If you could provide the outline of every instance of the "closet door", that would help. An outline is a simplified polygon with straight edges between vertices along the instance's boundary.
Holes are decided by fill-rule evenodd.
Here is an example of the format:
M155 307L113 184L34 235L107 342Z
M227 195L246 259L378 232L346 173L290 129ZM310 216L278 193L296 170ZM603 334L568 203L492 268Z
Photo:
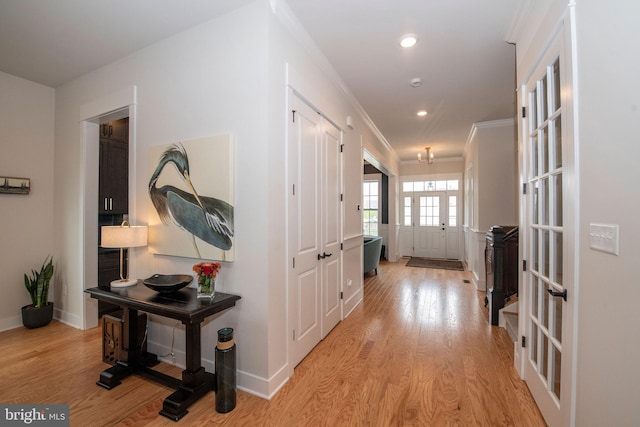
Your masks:
M290 362L292 366L296 366L322 338L321 322L321 265L319 257L322 252L321 237L320 160L322 137L321 116L293 94L289 94L291 113L289 124L289 177L288 200L289 254L291 255L288 285L289 311L289 324L291 328Z
M342 184L341 180L342 160L341 148L342 132L290 91L290 102L288 162L289 197L288 202L289 253L291 257L288 278L289 322L291 328L290 361L293 366L297 365L311 350L342 319L342 247Z
M321 190L322 198L322 215L321 222L322 236L321 240L322 252L320 259L322 271L321 277L322 303L322 337L324 338L341 319L341 301L340 297L342 268L341 243L341 182L340 178L341 164L341 132L327 120L322 120L322 151L321 166L322 186Z

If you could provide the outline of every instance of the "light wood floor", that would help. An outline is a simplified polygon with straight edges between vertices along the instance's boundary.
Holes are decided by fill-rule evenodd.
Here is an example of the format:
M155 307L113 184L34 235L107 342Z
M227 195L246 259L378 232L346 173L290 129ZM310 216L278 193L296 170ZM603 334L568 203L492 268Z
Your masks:
M518 377L513 367L512 345L503 329L490 326L483 305L484 295L462 280L470 278L470 273L406 267L406 259L396 263L381 263L378 275L365 278L365 301L328 335L295 370L295 374L270 402L239 391L236 409L227 414L216 414L212 392L191 407L188 413L178 424L158 415L162 400L172 391L137 377L130 377L110 392L95 385L99 372L109 366L101 362L101 328L82 332L55 321L47 327L33 330L20 328L0 333L0 403L69 403L71 426L202 426L405 426L542 426L544 422L525 384ZM163 371L179 377L181 369L161 363Z

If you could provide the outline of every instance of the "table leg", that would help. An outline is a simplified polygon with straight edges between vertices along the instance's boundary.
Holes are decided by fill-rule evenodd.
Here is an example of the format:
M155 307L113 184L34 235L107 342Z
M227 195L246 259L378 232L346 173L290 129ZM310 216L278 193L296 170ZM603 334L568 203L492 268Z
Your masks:
M159 413L164 416L176 421L188 413L187 408L196 401L203 396L214 389L215 381L215 374L207 373L201 365L201 326L199 322L196 324L185 324L186 346L186 368L182 373L182 381L178 389L163 401L163 408Z
M123 311L124 330L123 333L123 350L126 357L126 361L119 361L112 367L102 372L100 376L99 380L96 384L110 390L120 384L122 379L132 374L137 369L140 364L140 349L137 344L138 342L138 314L137 310L126 308Z

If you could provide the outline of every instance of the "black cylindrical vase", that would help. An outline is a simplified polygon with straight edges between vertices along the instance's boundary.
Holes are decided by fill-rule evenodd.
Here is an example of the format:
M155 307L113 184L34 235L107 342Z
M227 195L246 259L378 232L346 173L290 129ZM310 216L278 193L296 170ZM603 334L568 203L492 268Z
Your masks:
M215 352L215 367L217 387L216 396L216 411L220 413L227 413L234 409L236 405L236 346L233 339L233 328L223 328L218 331L218 340Z

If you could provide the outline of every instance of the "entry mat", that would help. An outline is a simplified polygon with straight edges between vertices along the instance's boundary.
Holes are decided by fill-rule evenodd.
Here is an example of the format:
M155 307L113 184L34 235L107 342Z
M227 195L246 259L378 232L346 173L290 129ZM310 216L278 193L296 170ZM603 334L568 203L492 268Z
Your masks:
M412 267L430 268L437 269L442 269L451 270L464 271L464 268L462 262L457 260L446 260L423 258L415 257L411 257L405 266Z

